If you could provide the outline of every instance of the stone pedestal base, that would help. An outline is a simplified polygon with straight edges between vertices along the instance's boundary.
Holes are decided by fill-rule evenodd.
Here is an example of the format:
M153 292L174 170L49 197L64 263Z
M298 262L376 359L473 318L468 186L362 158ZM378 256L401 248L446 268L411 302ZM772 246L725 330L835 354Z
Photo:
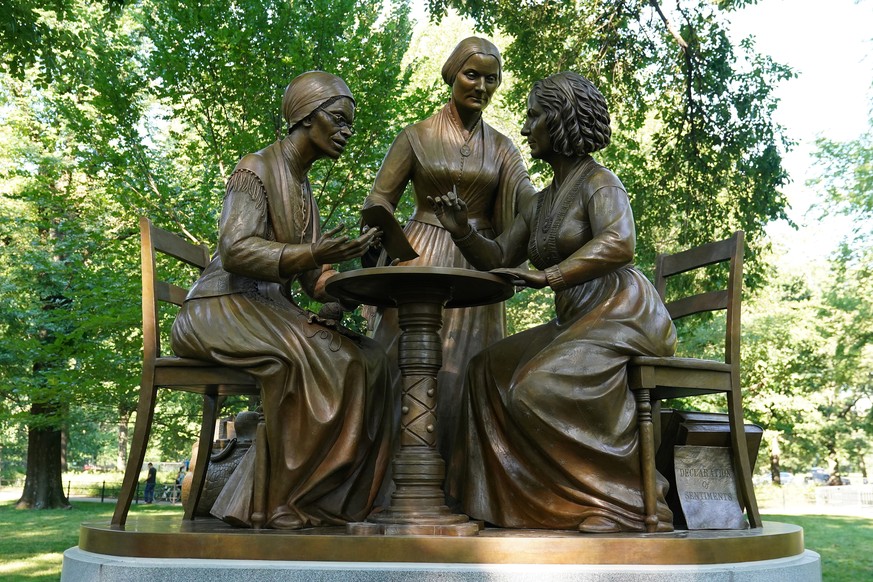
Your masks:
M422 535L431 536L475 536L481 528L480 523L467 520L466 522L455 524L444 524L430 525L394 523L373 523L365 522L351 523L346 526L346 533L350 535L368 535L373 536L377 535L394 536Z
M114 528L108 523L86 523L81 526L78 546L64 553L63 582L128 582L168 580L175 582L275 581L302 582L538 582L821 582L819 555L804 550L802 529L792 524L765 522L764 527L749 530L687 531L648 534L625 533L592 535L573 531L483 529L476 536L418 535L349 535L344 527L314 528L295 531L238 529L214 519L184 521L175 516L140 516L129 520L125 529Z
M394 562L294 562L255 560L225 560L146 558L129 558L90 553L76 547L65 551L61 582L154 582L158 580L171 580L175 582L406 582L410 580L423 582L821 582L820 556L807 550L798 556L762 561L727 564L646 566L642 565L617 565L473 564L400 563Z

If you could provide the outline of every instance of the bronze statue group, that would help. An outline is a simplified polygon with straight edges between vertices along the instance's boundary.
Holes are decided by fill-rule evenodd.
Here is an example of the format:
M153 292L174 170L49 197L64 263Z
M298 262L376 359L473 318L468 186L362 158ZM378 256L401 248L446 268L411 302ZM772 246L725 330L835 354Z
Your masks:
M506 338L503 304L448 310L442 327L443 365L438 382L438 449L447 463L446 500L474 519L496 527L562 529L593 533L645 530L634 400L626 385L627 361L634 355L672 356L677 341L673 324L651 283L634 267L635 226L627 194L619 179L591 156L610 143L610 119L604 97L587 79L573 72L558 73L533 84L522 132L533 156L550 164L555 177L544 190L536 192L513 141L487 124L481 115L503 79L500 52L490 41L472 36L460 42L445 62L441 75L451 91L447 104L435 114L402 130L388 151L364 207L379 205L393 212L410 181L416 208L403 230L420 257L400 265L455 267L494 271L528 287L553 289L556 319ZM324 290L337 262L360 257L380 244L378 229L366 229L358 236L344 235L339 227L323 233L307 174L316 159L340 157L351 135L356 103L345 81L331 74L314 70L298 76L287 86L282 105L288 134L266 148L242 158L227 182L216 254L189 296L172 329L174 353L247 369L261 385L269 455L266 528L293 529L360 522L386 502L391 483L389 469L398 414L397 316L393 308L374 313L372 337L362 337L296 306L288 290L293 281L318 302L335 302ZM211 510L214 515L236 525L250 526L255 463L241 462ZM672 516L665 502L666 480L659 480L659 527L672 530Z

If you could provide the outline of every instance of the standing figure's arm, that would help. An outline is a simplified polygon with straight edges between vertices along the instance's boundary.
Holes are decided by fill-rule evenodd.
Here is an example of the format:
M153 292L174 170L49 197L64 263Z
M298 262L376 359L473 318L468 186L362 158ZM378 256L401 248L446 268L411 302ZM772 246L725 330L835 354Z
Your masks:
M386 208L393 214L408 183L412 177L415 159L413 150L405 132L401 132L392 144L382 163L377 175L371 192L364 202L363 207L365 208L378 205Z

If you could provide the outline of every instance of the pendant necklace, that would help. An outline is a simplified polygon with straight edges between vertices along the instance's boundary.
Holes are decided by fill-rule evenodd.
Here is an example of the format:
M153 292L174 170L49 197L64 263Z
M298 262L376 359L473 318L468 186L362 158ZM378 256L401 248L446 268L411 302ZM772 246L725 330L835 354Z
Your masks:
M298 185L299 191L299 197L293 190L289 193L290 195L292 222L299 232L301 244L305 237L306 231L309 225L310 214L307 204L308 199L311 195L311 193L306 176L301 180L298 174L302 173L299 168L299 163L300 155L296 147L289 141L282 141L282 152L287 164L283 168ZM291 180L286 179L290 185Z
M481 114L480 114L463 143L459 150L461 157L460 164L455 183L456 187L460 185L466 158L470 156L472 152L472 150L469 144L480 125L481 119ZM454 114L454 112L450 106L449 111L452 119L461 130L461 135L463 136L462 126Z
M473 127L470 131L459 151L462 157L465 158L470 156L472 152L471 148L469 144L477 129L481 120L481 114L477 119L477 120Z

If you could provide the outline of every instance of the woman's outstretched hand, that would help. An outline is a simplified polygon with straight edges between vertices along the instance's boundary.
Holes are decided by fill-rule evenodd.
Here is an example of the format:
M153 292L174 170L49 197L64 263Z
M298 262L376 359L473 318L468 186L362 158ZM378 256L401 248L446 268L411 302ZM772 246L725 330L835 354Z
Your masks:
M536 289L540 289L546 287L548 283L545 272L537 270L532 270L520 268L498 268L490 271L491 273L499 275L511 277L514 285Z
M453 191L441 196L427 197L430 203L436 217L447 231L455 238L460 238L468 234L470 230L468 221L467 206L465 202L458 197L456 193Z
M345 229L344 223L339 225L325 232L318 241L312 244L312 250L313 256L318 264L327 264L340 262L359 257L365 253L370 246L374 246L380 243L381 230L374 228L368 229L357 238L351 239L346 235L337 236Z

